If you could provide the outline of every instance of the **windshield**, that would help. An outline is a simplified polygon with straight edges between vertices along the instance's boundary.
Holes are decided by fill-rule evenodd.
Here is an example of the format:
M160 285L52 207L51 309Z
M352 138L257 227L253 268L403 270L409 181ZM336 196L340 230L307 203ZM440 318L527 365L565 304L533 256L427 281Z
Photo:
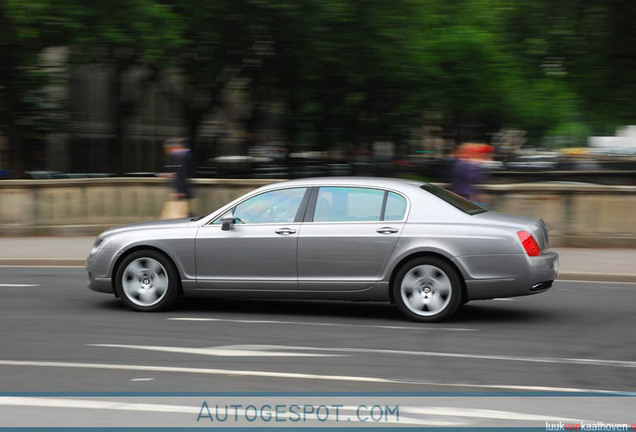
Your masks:
M487 211L487 210L473 202L462 197L443 188L429 184L425 184L419 187L450 204L461 211L470 215L476 215Z

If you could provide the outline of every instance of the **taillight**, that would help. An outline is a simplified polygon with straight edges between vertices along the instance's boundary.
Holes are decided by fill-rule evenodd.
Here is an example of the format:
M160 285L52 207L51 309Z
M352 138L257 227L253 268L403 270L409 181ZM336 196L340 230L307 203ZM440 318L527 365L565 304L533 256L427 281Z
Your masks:
M517 231L517 235L523 246L528 256L538 256L541 252L539 247L536 241L532 235L526 231Z

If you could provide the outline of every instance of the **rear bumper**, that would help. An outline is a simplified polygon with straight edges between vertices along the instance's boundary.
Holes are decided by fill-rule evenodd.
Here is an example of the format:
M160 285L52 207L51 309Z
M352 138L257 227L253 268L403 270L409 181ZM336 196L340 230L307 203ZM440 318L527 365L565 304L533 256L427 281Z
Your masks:
M536 257L528 257L529 271L529 277L533 287L538 284L543 284L554 281L558 275L559 267L559 255L555 252L548 252ZM535 288L534 292L540 290Z
M500 297L510 297L536 294L548 290L558 275L559 265L559 258L556 252L548 252L535 257L531 257L523 254L505 255L475 256L458 257L454 260L463 271L466 284L468 300L488 299Z

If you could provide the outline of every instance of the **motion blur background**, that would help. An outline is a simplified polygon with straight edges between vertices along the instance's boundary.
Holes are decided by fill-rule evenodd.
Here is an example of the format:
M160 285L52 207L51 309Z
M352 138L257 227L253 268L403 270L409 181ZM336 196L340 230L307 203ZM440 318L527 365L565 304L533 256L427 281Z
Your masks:
M436 0L237 0L179 1L162 0L1 0L0 5L0 179L71 179L99 177L136 177L140 187L148 186L139 177L156 177L166 164L162 143L169 138L186 138L191 145L199 178L273 179L327 175L382 175L448 182L449 158L463 142L492 145L494 160L483 162L491 172L488 183L560 182L559 199L572 190L589 195L579 184L632 185L636 183L636 126L636 43L636 3L629 0L599 2L583 0L549 1L467 0L459 2ZM0 227L21 222L27 212L50 222L55 215L46 210L58 205L57 217L67 220L76 201L86 208L90 197L104 205L85 209L84 216L99 216L113 207L90 190L85 197L46 200L46 193L17 197L15 189L26 184L0 181ZM599 229L567 219L574 213L590 212L573 204L559 211L562 222L534 204L507 207L495 199L492 207L545 218L554 225L569 224L589 233ZM606 205L622 214L636 211L636 193L630 189L602 189L615 199ZM155 201L147 203L148 212L106 221L105 225L159 215ZM236 190L216 199L202 198L201 212L243 191ZM636 233L636 226L604 221L620 233ZM535 196L549 196L549 192L536 191Z
M491 143L496 150L493 168L524 169L634 169L636 130L623 127L636 123L636 53L636 5L630 0L596 1L410 0L226 0L192 1L148 0L3 0L0 5L0 167L4 178L68 177L70 173L107 176L158 172L164 164L161 142L170 137L186 137L192 143L199 177L286 177L328 174L414 174L441 181L437 162L464 141Z

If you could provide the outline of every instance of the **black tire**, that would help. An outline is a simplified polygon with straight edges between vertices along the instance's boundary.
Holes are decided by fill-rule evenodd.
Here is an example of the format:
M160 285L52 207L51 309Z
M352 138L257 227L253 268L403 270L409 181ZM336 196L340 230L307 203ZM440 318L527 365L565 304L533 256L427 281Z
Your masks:
M398 270L392 285L392 293L397 307L405 316L412 320L422 322L439 322L450 318L458 309L463 301L461 279L454 267L442 259L434 257L418 257L407 262Z
M143 249L135 251L124 258L119 265L115 273L115 287L119 296L127 307L137 311L153 312L165 310L174 305L180 290L180 281L177 270L173 262L164 255L154 250Z

